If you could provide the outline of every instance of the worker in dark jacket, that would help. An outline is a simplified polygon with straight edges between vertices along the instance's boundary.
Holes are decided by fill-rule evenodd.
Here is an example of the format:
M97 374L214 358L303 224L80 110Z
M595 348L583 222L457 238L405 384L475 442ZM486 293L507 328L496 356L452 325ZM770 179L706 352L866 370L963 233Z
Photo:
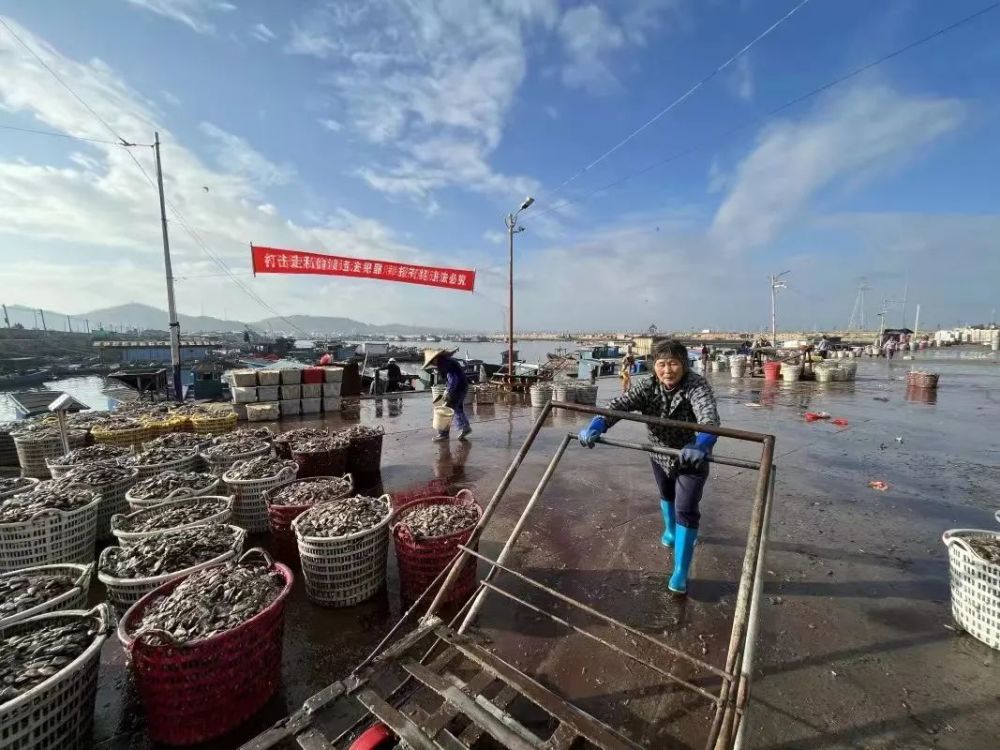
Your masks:
M693 429L698 424L719 426L720 422L714 395L706 379L690 370L687 349L679 342L663 339L655 342L651 354L654 365L654 377L643 381L609 402L608 408L616 411L633 412L692 423L692 429L647 426L652 445L680 450L678 457L656 454L651 455L652 469L660 494L660 504L665 528L660 543L674 549L674 566L667 588L676 593L686 594L689 570L700 521L700 503L708 473L708 458L717 438ZM584 446L593 447L598 437L614 424L615 420L597 416L579 434L579 440Z
M386 369L386 383L385 392L394 392L398 391L402 377L401 369L394 358L389 358Z
M472 431L469 421L464 411L464 402L469 386L469 382L461 364L452 357L456 350L430 349L424 351L425 358L424 369L428 369L432 366L436 366L438 382L445 381L446 389L443 395L433 403L438 406L442 404L454 410L454 419L459 429L459 439L464 440ZM436 442L447 441L450 437L448 429L440 432L432 439Z

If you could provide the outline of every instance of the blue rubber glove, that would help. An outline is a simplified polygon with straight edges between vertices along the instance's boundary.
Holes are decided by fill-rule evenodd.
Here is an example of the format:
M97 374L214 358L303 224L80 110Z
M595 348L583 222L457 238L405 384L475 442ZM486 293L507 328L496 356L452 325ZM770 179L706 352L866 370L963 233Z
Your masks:
M711 453L714 446L718 440L717 436L704 433L697 433L694 442L695 445L707 453Z
M596 441L607 429L607 424L604 418L599 415L593 418L588 426L580 431L578 437L581 444L585 447L593 448Z
M683 469L701 470L705 463L707 455L707 451L694 442L685 446L681 451L679 455L679 466Z

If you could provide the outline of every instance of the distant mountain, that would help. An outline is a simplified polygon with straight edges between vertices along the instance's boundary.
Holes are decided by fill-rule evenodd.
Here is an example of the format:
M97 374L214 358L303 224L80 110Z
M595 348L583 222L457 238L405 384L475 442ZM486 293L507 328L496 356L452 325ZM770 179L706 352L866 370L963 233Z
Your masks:
M92 327L96 325L95 321L101 321L107 326L113 325L118 326L122 325L131 328L159 330L164 331L168 330L168 315L166 311L140 303L131 303L90 311L79 316L90 320ZM182 333L243 331L244 322L236 320L225 320L210 316L190 316L179 313L178 319Z

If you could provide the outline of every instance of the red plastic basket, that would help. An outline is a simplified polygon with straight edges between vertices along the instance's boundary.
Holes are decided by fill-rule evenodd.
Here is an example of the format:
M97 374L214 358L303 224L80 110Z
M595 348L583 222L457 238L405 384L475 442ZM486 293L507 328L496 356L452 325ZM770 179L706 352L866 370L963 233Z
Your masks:
M426 483L408 487L390 494L393 511L397 511L416 500L426 498L443 496L447 495L448 489L447 483L443 479L436 478Z
M294 534L291 529L292 521L312 506L308 505L282 505L273 503L273 498L280 490L287 489L287 484L267 492L264 497L267 507L271 533L284 555L290 553L297 557L297 546ZM331 475L327 475L295 480L292 484L305 481L314 481L341 478ZM354 490L354 480L348 473L345 477L350 481L350 486L343 496L347 498ZM330 498L331 500L340 498Z
M185 644L170 643L171 637L158 629L134 632L145 611L155 600L169 593L185 579L174 579L144 596L128 610L119 623L118 638L129 654L132 672L144 710L147 731L152 741L175 745L191 745L225 734L256 713L277 689L280 682L285 601L292 588L293 574L287 566L273 561L264 550L255 549L243 554L241 562L252 552L262 555L269 568L281 574L286 584L277 598L263 611L235 628L209 638Z
M483 510L470 491L462 489L455 497L444 496L428 497L414 500L396 509L390 523L399 568L401 597L408 602L414 601L430 586L441 571L448 566L459 552L459 545L467 545L476 524L457 532L432 538L415 539L403 521L405 514L417 508L430 505L463 505L475 509L478 522ZM474 559L468 559L463 564L463 568L445 600L451 602L463 599L471 593L476 583L476 564ZM476 543L471 549L479 549Z

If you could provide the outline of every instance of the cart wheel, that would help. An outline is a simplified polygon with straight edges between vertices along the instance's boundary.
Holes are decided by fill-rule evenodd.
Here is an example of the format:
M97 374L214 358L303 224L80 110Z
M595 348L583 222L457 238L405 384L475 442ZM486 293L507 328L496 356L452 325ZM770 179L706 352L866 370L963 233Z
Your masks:
M386 725L380 723L376 723L360 735L350 746L349 750L389 750L397 746L396 737Z

